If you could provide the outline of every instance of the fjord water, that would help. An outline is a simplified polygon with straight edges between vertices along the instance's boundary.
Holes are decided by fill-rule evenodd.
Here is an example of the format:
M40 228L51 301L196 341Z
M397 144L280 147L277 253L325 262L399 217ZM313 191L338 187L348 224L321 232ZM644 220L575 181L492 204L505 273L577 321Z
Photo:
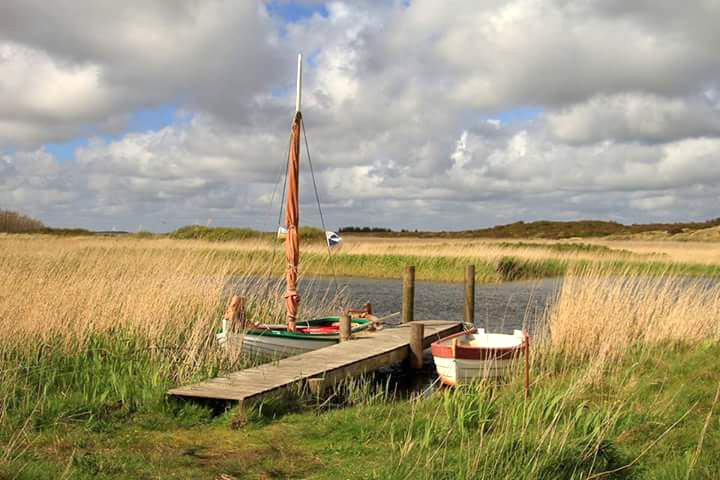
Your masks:
M561 285L562 278L551 278L538 280L509 282L498 284L475 284L475 324L495 332L503 332L508 333L526 326L531 329L536 319L538 319ZM402 281L393 279L379 279L356 277L339 277L336 284L333 278L319 277L307 277L300 282L300 293L306 298L319 297L338 288L343 289L343 297L348 299L352 305L358 307L367 302L372 303L374 312L379 317L400 311L402 299ZM463 321L464 312L464 285L460 283L449 283L417 281L415 287L415 320L435 319Z

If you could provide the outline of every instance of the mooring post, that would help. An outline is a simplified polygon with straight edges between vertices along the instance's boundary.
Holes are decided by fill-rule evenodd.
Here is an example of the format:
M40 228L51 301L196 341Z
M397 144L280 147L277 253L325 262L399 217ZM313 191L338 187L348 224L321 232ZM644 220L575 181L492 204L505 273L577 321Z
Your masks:
M245 329L245 298L234 294L231 298L224 314L222 325L224 333L232 332L236 333Z
M344 312L340 317L339 334L340 342L344 342L350 340L351 336L351 312Z
M412 322L414 319L414 300L415 278L415 266L406 266L403 278L403 289L402 312L402 323Z
M410 341L410 366L414 369L420 369L423 367L424 333L424 324L419 322L414 322L409 326L411 327L410 332L411 336Z
M467 265L465 269L465 291L464 314L464 321L469 324L474 324L474 303L475 281L475 265Z

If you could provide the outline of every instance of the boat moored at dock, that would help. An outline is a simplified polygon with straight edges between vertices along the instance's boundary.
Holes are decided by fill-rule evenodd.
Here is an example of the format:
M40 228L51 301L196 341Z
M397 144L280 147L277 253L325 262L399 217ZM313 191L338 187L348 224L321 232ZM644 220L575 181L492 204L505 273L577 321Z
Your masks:
M463 332L435 342L431 346L433 357L439 377L444 384L451 385L461 385L484 379L500 377L507 373L514 360L524 354L527 356L529 345L529 338L526 332L517 330L511 335L507 334L485 333L484 328L467 332Z
M332 316L298 322L295 331L289 331L286 325L255 325L234 333L232 329L224 329L216 335L218 342L222 345L232 345L251 357L272 360L305 353L336 344L340 341L339 323L341 317ZM373 317L368 318L352 317L351 324L351 333L357 333L370 328Z

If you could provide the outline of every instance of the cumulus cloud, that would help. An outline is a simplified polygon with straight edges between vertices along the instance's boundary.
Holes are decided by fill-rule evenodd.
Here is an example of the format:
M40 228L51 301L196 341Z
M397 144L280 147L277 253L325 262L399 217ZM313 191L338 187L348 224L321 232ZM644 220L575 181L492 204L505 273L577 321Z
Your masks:
M406 65L410 63L439 89L447 89L455 101L487 109L506 109L518 104L560 106L582 101L600 92L608 94L630 91L641 91L664 95L676 95L703 88L720 74L720 58L713 52L720 39L720 35L710 19L716 18L720 8L713 2L634 2L623 9L619 2L594 1L578 2L527 0L473 2L456 0L440 10L432 0L415 0L404 10L397 10L384 34L374 37L372 55L379 51L383 52L382 60L368 63L376 65L380 74L393 65ZM671 10L672 17L663 17L664 10Z
M665 98L643 93L626 93L610 96L595 96L586 102L575 104L565 109L547 114L549 128L558 140L571 143L588 143L606 140L624 141L667 142L691 137L714 136L720 135L720 108L705 96L682 98Z
M9 0L0 7L0 116L0 142L24 146L80 135L88 131L113 131L124 125L117 121L120 116L140 109L181 102L190 108L210 112L229 121L243 122L255 97L276 86L281 72L291 71L290 62L282 62L271 21L258 2L211 1L199 3L191 1L65 2L62 7L49 8L44 1ZM109 128L98 129L114 118Z
M293 103L294 51L305 51L304 112L319 193L330 225L371 224L410 228L469 228L515 220L597 218L625 221L699 219L717 216L713 208L720 196L720 60L713 48L720 40L714 20L720 12L714 2L620 1L455 0L440 7L432 0L384 2L332 1L319 13L291 21L275 16L264 2L76 2L49 11L43 2L10 0L0 7L0 146L0 203L32 213L51 223L100 227L167 229L194 221L272 228L275 221ZM148 131L124 132L132 112L169 104L185 110L188 120ZM304 223L317 224L311 177L303 159L301 194ZM91 136L69 159L55 159L43 143ZM535 114L519 118L509 113L529 107Z

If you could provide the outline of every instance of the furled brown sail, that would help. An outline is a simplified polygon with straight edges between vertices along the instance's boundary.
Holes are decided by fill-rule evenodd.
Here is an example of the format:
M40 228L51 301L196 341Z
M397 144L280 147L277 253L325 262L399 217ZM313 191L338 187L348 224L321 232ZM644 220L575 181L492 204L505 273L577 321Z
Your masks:
M288 331L295 331L296 320L299 301L297 290L297 281L299 257L299 237L298 232L299 216L298 193L298 177L300 150L300 131L301 113L297 110L292 126L290 148L288 159L287 194L285 217L287 232L285 243L285 251L287 263L286 270L286 286L285 299L287 312L286 317Z

